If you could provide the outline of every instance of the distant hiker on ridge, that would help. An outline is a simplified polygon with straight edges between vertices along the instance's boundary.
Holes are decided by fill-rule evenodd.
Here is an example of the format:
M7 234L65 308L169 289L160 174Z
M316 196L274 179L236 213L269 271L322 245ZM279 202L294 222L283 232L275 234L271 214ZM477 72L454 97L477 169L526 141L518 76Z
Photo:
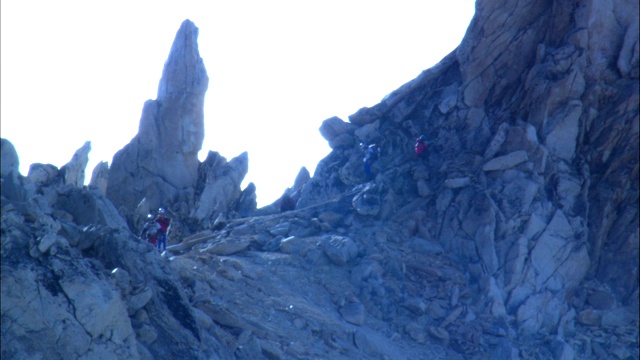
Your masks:
M420 135L416 140L416 142L414 146L415 158L418 159L425 158L427 154L427 150L429 149L430 145L431 144L426 143L426 138L424 135Z
M295 204L296 206L295 200L290 196L289 191L285 191L285 192L280 199L280 209L281 213L288 211L295 210Z
M171 223L171 219L167 218L165 215L165 208L159 208L157 216L155 220L159 227L157 236L158 240L157 246L159 251L162 251L166 250L167 237L170 227Z
M376 144L372 144L367 147L363 144L361 144L361 148L364 148L364 160L363 158L364 166L364 171L366 176L369 180L373 179L373 176L371 167L373 163L377 160L380 154L380 150Z

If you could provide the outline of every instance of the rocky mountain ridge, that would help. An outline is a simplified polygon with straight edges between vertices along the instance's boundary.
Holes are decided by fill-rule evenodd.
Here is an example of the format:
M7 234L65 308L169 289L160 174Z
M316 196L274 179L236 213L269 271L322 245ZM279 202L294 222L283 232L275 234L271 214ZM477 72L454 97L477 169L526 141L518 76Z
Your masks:
M298 206L294 211L280 213L275 205L256 210L254 185L239 189L247 169L247 153L228 161L213 151L201 164L194 155L202 147L203 122L201 101L209 81L197 51L197 28L188 20L179 29L161 80L157 99L146 102L138 135L114 157L113 165L99 164L88 188L82 186L90 143L85 144L63 168L35 163L25 178L18 173L18 157L9 141L2 139L2 357L23 358L353 359L512 359L635 358L638 354L638 4L622 1L520 2L478 0L475 17L458 49L371 108L363 108L344 121L336 117L325 120L319 131L334 150L319 163L313 178L303 169L291 189ZM163 204L175 220L167 252L162 255L136 237L142 214ZM358 142L378 143L384 151L373 167L375 180L365 178ZM413 140L424 133L432 145L426 160L412 159ZM156 154L170 152L176 166L158 170ZM183 129L174 144L162 140L174 129Z

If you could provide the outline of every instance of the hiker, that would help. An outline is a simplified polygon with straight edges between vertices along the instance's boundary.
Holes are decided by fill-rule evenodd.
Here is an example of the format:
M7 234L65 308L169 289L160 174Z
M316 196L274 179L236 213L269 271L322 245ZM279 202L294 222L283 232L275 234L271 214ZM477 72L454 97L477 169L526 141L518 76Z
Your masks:
M159 227L157 222L155 220L153 214L147 214L147 221L144 225L139 238L146 240L150 244L155 247L157 246L157 235Z
M372 144L365 148L365 152L363 162L364 160L364 170L366 175L368 179L372 179L373 177L371 166L374 162L378 159L380 151L376 144Z
M426 138L424 135L420 135L416 140L416 142L414 146L415 157L416 159L425 158L427 154L427 151L431 145L426 142Z
M158 226L157 237L158 242L157 243L158 251L162 251L166 250L167 237L171 224L171 220L165 216L165 208L159 208L157 216L155 220Z
M290 196L288 192L285 192L282 196L280 200L280 209L281 213L288 211L295 210L295 206L296 204L294 199Z

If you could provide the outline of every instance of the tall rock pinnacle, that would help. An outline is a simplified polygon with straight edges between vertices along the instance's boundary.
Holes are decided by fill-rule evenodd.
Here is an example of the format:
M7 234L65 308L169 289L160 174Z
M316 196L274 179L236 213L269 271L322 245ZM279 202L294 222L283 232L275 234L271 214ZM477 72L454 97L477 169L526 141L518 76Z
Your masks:
M204 118L203 109L205 93L208 87L208 77L197 44L198 28L189 20L185 20L177 33L168 58L165 63L158 89L157 99L145 102L142 113L138 133L128 144L115 155L109 173L109 181L106 194L123 214L130 214L144 197L153 206L162 206L167 200L175 197L181 190L193 187L197 182L199 162L197 156L202 146L204 135Z

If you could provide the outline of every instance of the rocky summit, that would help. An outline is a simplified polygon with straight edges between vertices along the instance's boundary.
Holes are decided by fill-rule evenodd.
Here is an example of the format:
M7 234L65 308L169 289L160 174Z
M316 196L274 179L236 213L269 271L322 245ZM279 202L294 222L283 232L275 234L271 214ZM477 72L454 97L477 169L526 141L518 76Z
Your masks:
M278 203L256 209L255 186L239 187L248 169L248 153L229 160L212 150L203 163L197 159L204 135L203 99L209 82L197 45L198 28L187 19L179 29L161 77L157 99L145 102L137 135L108 163L99 163L88 186L83 185L89 142L77 151L67 165L32 164L27 177L18 172L19 157L10 141L2 138L2 279L2 359L638 359L638 262L639 248L638 189L639 71L638 2L621 0L534 1L478 0L474 17L460 46L438 63L369 108L362 108L345 120L335 117L325 120L319 131L333 149L318 165L312 177L304 167L287 191L296 208L282 212ZM162 253L138 237L148 211L164 206L172 221L167 250ZM360 143L379 145L379 156L366 174ZM424 156L414 157L413 145L421 134L429 146Z

